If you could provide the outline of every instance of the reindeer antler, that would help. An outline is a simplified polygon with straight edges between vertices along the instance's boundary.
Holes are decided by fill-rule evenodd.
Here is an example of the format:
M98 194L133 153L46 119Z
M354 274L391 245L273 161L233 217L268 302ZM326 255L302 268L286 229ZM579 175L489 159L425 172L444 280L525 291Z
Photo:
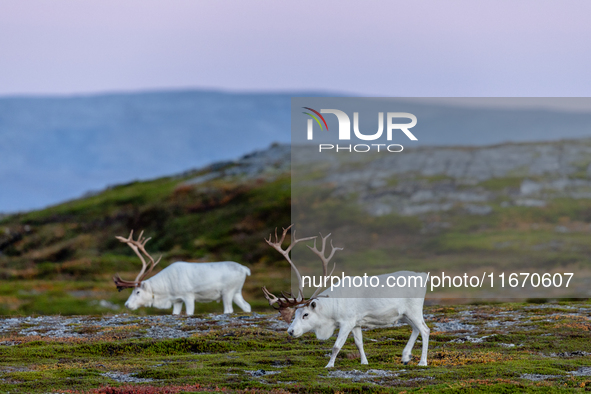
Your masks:
M154 268L161 260L162 256L156 261L152 258L150 254L145 250L145 246L151 238L143 238L143 230L140 234L137 240L133 240L133 230L131 230L129 237L125 238L120 236L116 236L117 239L123 243L126 243L136 254L140 259L142 263L142 268L140 272L136 277L134 281L127 281L120 278L118 273L113 279L119 291L123 290L125 288L131 288L139 286L144 279L151 273ZM150 261L149 265L141 254L144 254Z
M295 230L292 231L292 241L286 249L282 249L281 245L285 239L287 232L293 225L283 229L283 233L280 239L277 234L277 229L275 229L275 242L272 242L272 236L265 240L267 243L281 253L290 264L296 274L298 282L298 296L294 298L291 293L286 294L282 292L282 297L277 297L271 293L265 287L261 288L265 296L271 306L279 311L284 321L290 323L295 312L295 309L308 305L317 295L321 289L321 287L317 289L313 295L307 301L304 297L302 278L300 273L288 254L296 243L304 241L314 239L314 247L307 246L320 257L323 263L323 273L325 277L331 275L335 266L329 275L327 275L327 269L329 261L337 250L342 250L342 248L336 248L331 244L332 250L329 257L325 257L324 253L326 241L330 234L322 238L322 250L318 251L316 244L316 236L296 239L295 234ZM274 304L278 304L276 308Z
M313 251L316 255L320 257L323 265L323 278L328 277L326 276L331 276L334 271L336 267L336 262L333 266L332 270L329 275L327 272L328 264L334 255L337 250L343 250L343 248L334 247L331 240L330 242L332 251L328 257L325 256L325 252L326 240L331 236L331 232L324 238L320 232L320 236L322 239L322 249L319 251L316 246L316 240L314 240L314 247L307 246L309 249ZM310 300L314 299L323 287L318 287L310 298Z
M289 263L295 272L298 280L298 286L299 290L298 299L303 300L304 298L302 282L301 275L299 271L295 265L291 260L289 253L294 246L298 243L304 241L314 239L317 237L309 237L298 239L296 239L295 230L292 231L292 239L290 245L284 250L281 246L286 237L287 231L294 225L292 224L288 227L283 229L283 234L280 240L277 234L277 227L275 230L275 242L271 241L272 237L270 233L269 239L264 239L267 243L281 253L284 257Z
M286 294L282 292L282 297L277 297L268 291L266 287L261 287L266 299L269 301L269 305L278 310L282 318L285 322L290 323L292 319L295 312L296 306L306 301L299 301L294 298L291 293ZM273 304L277 303L277 307Z

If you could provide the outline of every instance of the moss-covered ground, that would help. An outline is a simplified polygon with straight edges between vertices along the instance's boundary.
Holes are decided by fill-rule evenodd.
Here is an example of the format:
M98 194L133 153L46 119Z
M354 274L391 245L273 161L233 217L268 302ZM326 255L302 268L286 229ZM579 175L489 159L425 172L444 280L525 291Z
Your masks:
M159 392L414 392L509 392L585 390L591 387L591 303L582 301L530 304L498 304L425 307L426 320L432 331L428 368L400 364L401 352L411 332L407 325L364 331L369 366L361 366L352 339L347 342L333 370L324 370L333 341L320 342L310 333L299 339L290 338L262 297L261 285L276 291L289 289L289 270L285 261L262 240L272 229L306 217L291 216L292 199L302 199L296 206L314 207L319 222L334 223L335 246L348 246L338 257L338 268L349 270L363 261L363 268L382 273L400 269L427 270L435 265L442 270L513 272L527 270L543 272L577 272L577 297L589 297L591 212L591 199L549 198L544 207L529 207L506 204L504 195L518 187L521 178L498 178L478 186L490 191L510 190L489 203L493 210L488 215L470 215L458 206L448 211L407 217L392 214L379 217L367 215L348 199L324 198L332 193L331 185L292 197L290 173L276 173L271 176L217 178L197 184L190 181L209 172L202 170L176 176L115 186L97 194L44 209L0 218L0 388L0 392L42 393L57 392L146 393ZM218 303L196 304L197 317L169 317L170 310L142 309L132 313L122 308L128 292L117 293L111 279L116 272L126 279L134 278L138 270L138 260L129 248L115 240L114 235L127 235L131 229L142 230L152 239L146 248L155 255L163 254L161 268L177 260L196 261L234 260L251 268L242 294L257 314L237 314L231 318L218 317L223 308ZM353 252L359 243L372 251L361 256ZM434 186L448 180L435 177L422 180ZM350 222L355 222L361 230L351 231Z
M324 369L334 337L323 343L310 333L300 338L291 338L285 331L286 324L278 320L275 313L239 313L231 315L200 314L192 317L144 316L132 314L69 317L51 316L3 318L0 339L0 392L24 393L72 392L130 393L183 392L376 392L552 392L571 390L583 391L591 388L591 302L558 302L541 304L511 303L485 305L427 306L424 313L431 332L428 367L417 367L420 339L415 347L413 360L408 366L400 362L402 350L410 334L410 328L405 325L363 331L369 365L361 365L356 347L350 337L340 354L333 369Z

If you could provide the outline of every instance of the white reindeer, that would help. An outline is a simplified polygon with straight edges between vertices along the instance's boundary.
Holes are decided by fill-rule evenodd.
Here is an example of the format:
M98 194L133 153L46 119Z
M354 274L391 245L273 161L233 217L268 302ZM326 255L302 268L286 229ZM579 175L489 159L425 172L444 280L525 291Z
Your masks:
M128 238L117 236L120 241L127 244L141 260L143 265L142 269L134 281L122 280L117 274L113 279L119 291L125 288L133 288L132 293L124 305L132 310L144 306L165 309L173 307L173 315L180 315L183 302L186 308L186 315L194 314L195 302L206 302L223 300L224 313L233 313L232 301L236 303L244 312L251 312L251 307L243 298L241 292L246 276L250 275L250 270L246 267L235 262L190 263L186 262L175 262L151 278L145 279L159 262L160 258L156 261L146 252L145 245L151 238L143 238L141 233L137 240L133 240L133 229ZM149 269L143 255L150 260Z
M370 328L388 326L397 321L407 322L412 328L412 334L402 353L402 361L405 365L410 361L412 349L420 332L422 339L422 354L418 365L426 367L429 336L430 331L423 318L423 306L426 289L427 274L404 271L377 276L384 285L389 276L396 277L403 276L408 280L414 278L422 283L419 287L407 288L394 294L404 295L404 298L378 298L386 294L383 290L370 287L352 287L344 281L341 285L318 294L322 288L318 288L308 300L304 299L301 276L288 253L297 242L314 239L314 247L307 246L323 261L323 277L332 275L333 270L327 275L328 263L338 249L331 244L332 249L329 257L325 256L326 241L330 235L322 237L322 250L317 250L315 237L296 239L293 230L291 244L284 250L281 246L290 227L283 230L283 235L280 240L275 232L275 242L271 242L271 237L266 242L280 252L286 259L294 270L299 282L299 293L297 297L282 293L282 297L276 297L263 287L263 291L271 306L277 305L282 317L287 323L291 323L287 331L291 336L298 337L313 330L319 340L326 340L332 336L336 328L340 328L337 339L332 349L332 354L326 368L334 367L335 360L350 332L353 332L355 343L359 351L362 365L368 363L363 347L362 327Z

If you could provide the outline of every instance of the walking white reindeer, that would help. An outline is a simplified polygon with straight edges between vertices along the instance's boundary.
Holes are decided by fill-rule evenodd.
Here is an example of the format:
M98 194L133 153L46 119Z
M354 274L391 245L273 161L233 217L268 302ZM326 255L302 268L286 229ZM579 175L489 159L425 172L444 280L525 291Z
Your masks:
M377 296L385 294L372 287L353 287L342 282L339 286L320 292L322 287L317 288L309 299L304 298L302 277L290 257L290 251L297 243L314 239L314 247L307 245L322 261L324 277L331 276L334 269L328 274L328 265L336 251L343 249L334 247L331 239L331 251L327 258L325 253L326 243L331 234L324 237L320 234L322 241L321 251L316 248L316 236L296 239L294 230L292 230L291 244L285 249L281 248L286 236L293 224L284 229L280 240L275 229L275 242L272 242L272 237L265 241L283 255L295 272L298 282L298 294L295 298L290 294L282 293L278 298L263 287L262 289L269 304L279 311L283 320L290 324L287 332L296 338L312 330L320 340L326 340L332 336L336 328L340 329L326 368L334 367L335 360L350 332L353 332L354 340L360 354L362 364L368 364L363 346L362 327L374 328L388 326L400 320L409 324L412 328L412 334L402 353L402 361L405 365L410 361L412 349L420 332L422 339L422 354L418 365L426 366L430 330L423 320L423 306L426 289L427 274L402 271L378 276L380 283L386 283L388 277L420 278L423 285L398 294L412 295L412 297L382 298Z

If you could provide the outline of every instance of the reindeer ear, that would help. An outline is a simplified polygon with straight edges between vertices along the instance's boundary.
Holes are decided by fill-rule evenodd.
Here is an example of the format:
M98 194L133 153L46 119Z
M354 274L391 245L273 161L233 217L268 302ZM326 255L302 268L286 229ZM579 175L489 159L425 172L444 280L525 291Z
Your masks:
M314 309L316 308L316 303L314 300L311 304L311 308Z

